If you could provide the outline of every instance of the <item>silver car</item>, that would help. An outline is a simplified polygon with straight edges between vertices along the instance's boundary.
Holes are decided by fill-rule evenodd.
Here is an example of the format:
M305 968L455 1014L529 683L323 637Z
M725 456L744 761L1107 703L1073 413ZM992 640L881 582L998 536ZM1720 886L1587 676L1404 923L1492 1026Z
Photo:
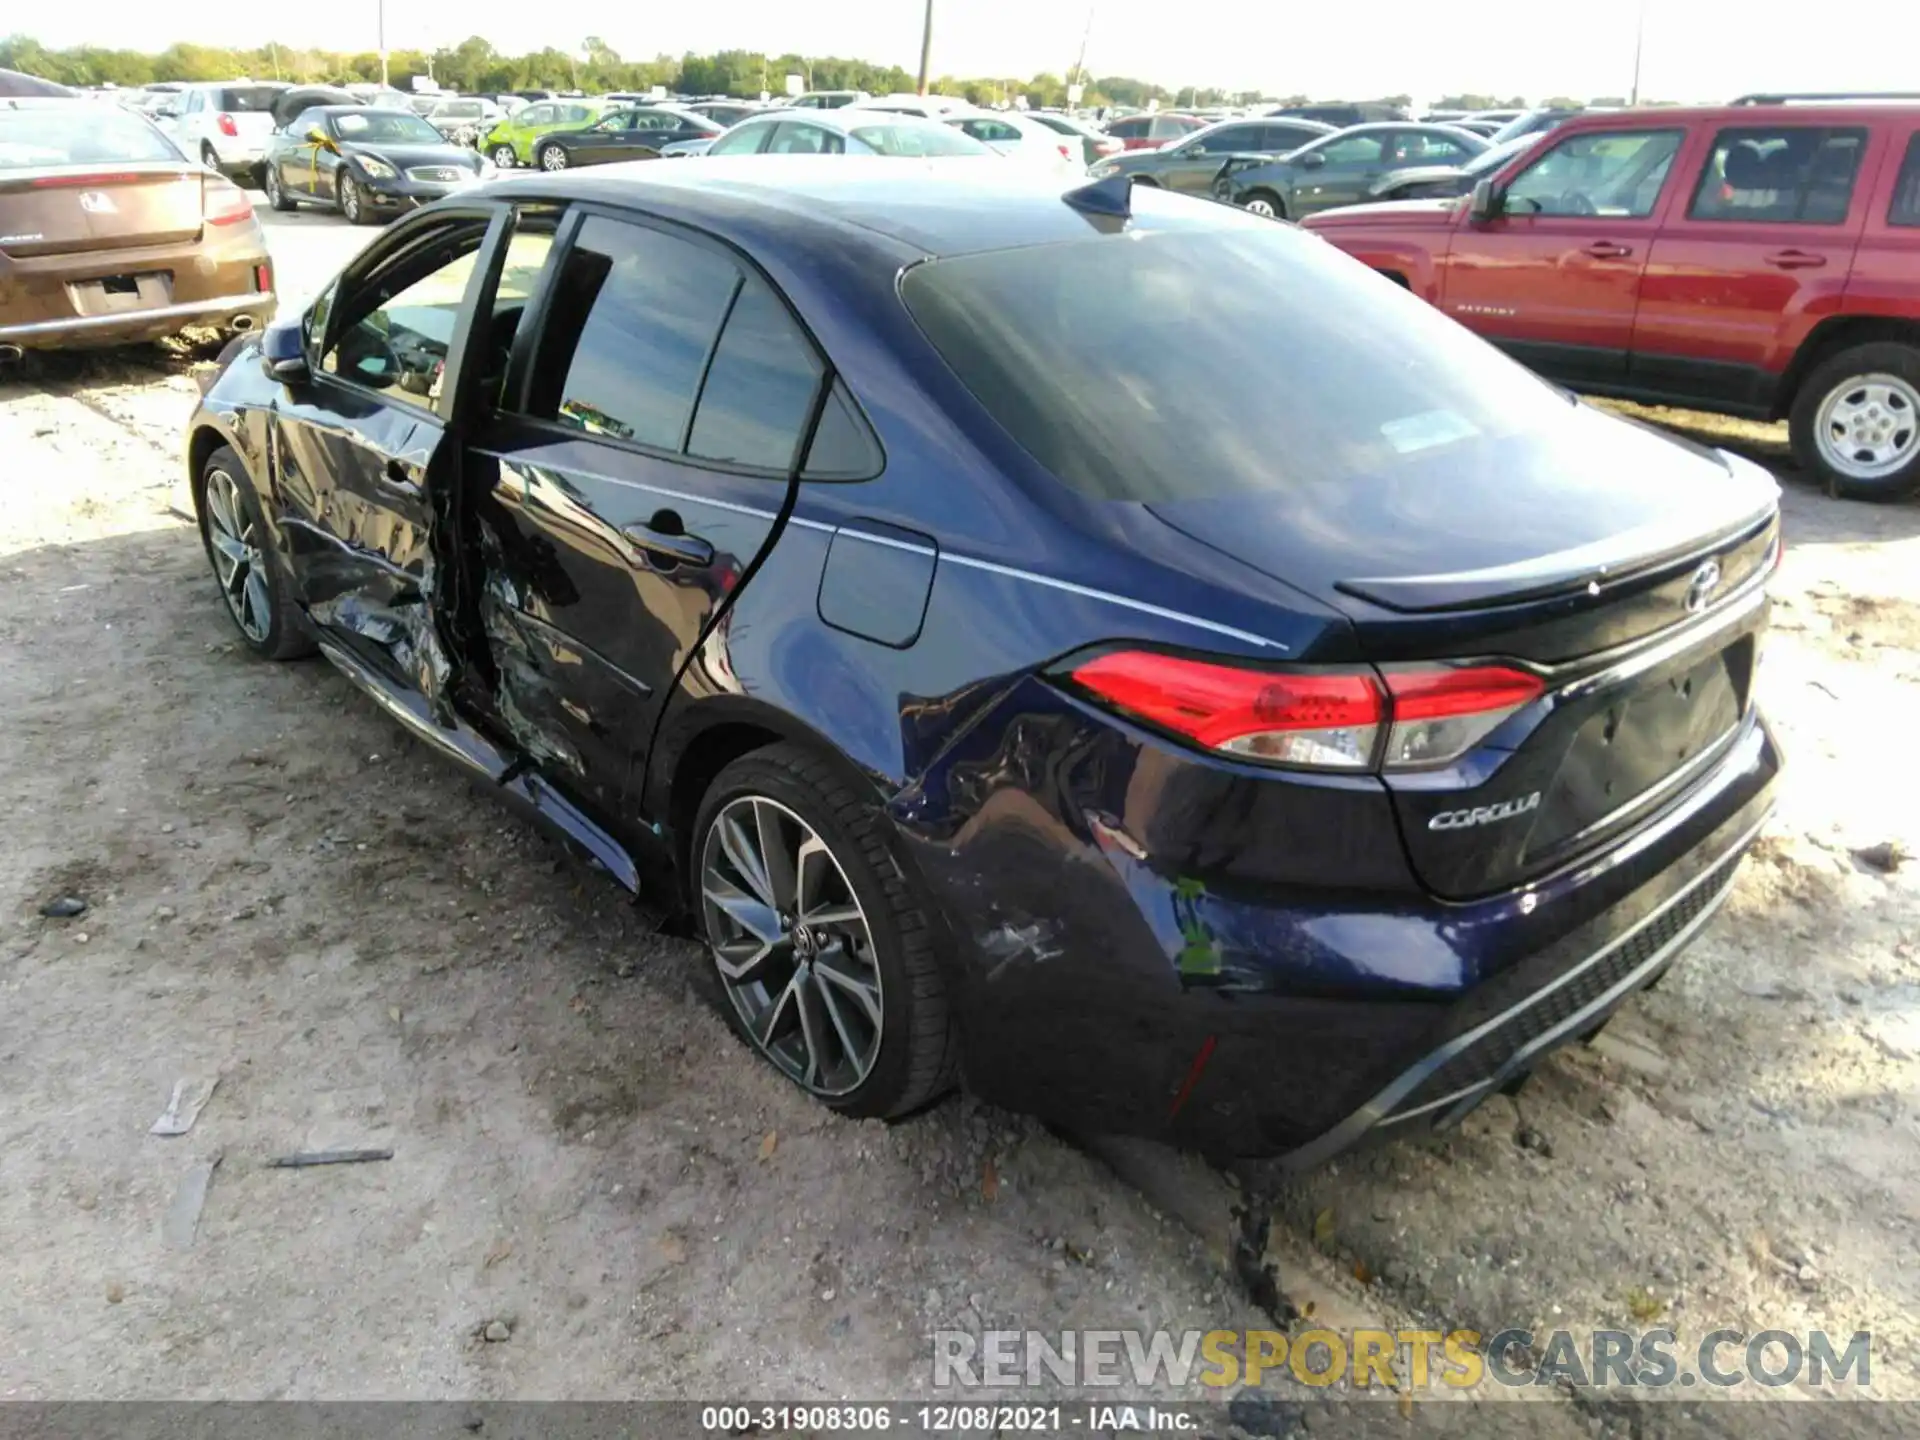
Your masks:
M879 155L903 158L993 156L995 152L982 143L944 125L917 116L849 106L827 111L793 109L769 112L741 122L714 139L705 153L710 156L773 154Z
M272 112L275 99L290 87L282 83L239 80L226 82L185 84L149 112L152 119L187 155L231 179L252 182L257 176L268 137L276 126Z

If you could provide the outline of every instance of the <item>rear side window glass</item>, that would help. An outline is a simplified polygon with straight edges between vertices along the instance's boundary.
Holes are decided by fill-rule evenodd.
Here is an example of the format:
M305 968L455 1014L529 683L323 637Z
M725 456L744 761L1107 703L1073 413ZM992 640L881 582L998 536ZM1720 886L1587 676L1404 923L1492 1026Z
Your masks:
M1910 142L1900 171L1896 181L1887 220L1891 226L1920 226L1920 134L1916 134Z
M582 430L674 452L681 450L708 356L740 278L733 264L709 250L648 228L592 216L583 224L558 276L535 369L529 406L534 415Z
M711 360L687 450L690 455L741 466L785 472L794 462L819 382L820 366L813 349L781 303L764 284L752 279L744 283Z
M1699 183L1688 215L1694 220L1781 223L1838 224L1845 220L1868 132L1862 128L1777 126L1726 129L1716 136L1714 148Z
M707 153L718 156L756 153L772 127L765 124L739 126L714 142Z
M1421 488L1498 465L1567 414L1568 399L1427 304L1372 274L1314 235L1283 225L1247 224L1208 230L1149 232L1008 249L925 262L906 271L900 293L921 329L982 406L1040 465L1077 490L1105 499L1152 502L1200 497L1334 490L1365 478Z
M0 176L8 171L39 166L106 164L122 162L163 162L180 160L180 152L145 120L116 107L62 104L38 107L0 108Z
M282 92L275 87L259 86L228 87L218 92L215 98L216 107L225 112L244 113L271 112L274 102Z

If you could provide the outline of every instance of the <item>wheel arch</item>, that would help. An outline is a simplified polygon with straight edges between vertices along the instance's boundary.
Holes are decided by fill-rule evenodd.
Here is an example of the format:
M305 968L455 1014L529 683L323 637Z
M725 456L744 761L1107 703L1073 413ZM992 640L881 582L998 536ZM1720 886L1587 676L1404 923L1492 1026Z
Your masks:
M196 520L204 525L204 471L213 454L221 448L231 448L245 462L245 455L237 439L209 421L202 419L193 429L189 437L187 451L189 488Z
M689 706L678 719L670 715L652 749L643 788L647 815L662 828L670 851L680 903L690 906L692 830L705 794L726 766L748 754L783 742L798 745L836 769L847 781L883 800L889 788L881 779L865 772L827 739L787 713L752 697L723 695Z
M1789 414L1807 377L1824 361L1843 350L1867 343L1902 343L1920 349L1920 320L1875 316L1851 315L1829 317L1818 324L1795 353L1774 394L1770 417L1778 421Z

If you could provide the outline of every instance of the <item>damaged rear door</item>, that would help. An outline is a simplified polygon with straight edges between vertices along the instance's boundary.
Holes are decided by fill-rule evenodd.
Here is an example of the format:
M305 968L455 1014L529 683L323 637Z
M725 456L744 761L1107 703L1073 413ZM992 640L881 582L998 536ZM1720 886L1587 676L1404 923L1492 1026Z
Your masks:
M349 268L310 313L311 378L282 392L275 420L275 493L300 598L327 636L390 680L418 691L444 716L451 660L435 625L434 496L456 493L461 459L454 404L465 354L487 348L470 345L478 300L492 280L483 258L500 244L511 217L497 206L422 216L402 226Z

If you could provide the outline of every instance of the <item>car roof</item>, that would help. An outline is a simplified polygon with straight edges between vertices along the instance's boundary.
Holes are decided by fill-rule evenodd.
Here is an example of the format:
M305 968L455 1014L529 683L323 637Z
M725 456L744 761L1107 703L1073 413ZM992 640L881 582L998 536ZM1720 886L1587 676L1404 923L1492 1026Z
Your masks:
M808 236L841 252L864 250L894 266L913 258L936 258L1087 239L1119 228L1115 217L1080 211L1063 198L1079 187L1029 167L978 157L936 157L706 156L698 165L672 166L635 162L547 174L515 175L475 193L506 199L549 198L638 207L660 217L698 226L748 248L805 246ZM1137 185L1132 188L1130 230L1210 229L1271 224L1230 207Z
M935 120L913 112L876 108L847 106L834 110L818 110L810 108L788 108L761 111L739 123L743 125L769 119L781 119L801 121L845 134L857 126L870 126L876 124L903 124L909 126L927 126L946 129L942 122L947 116Z
M1909 100L1865 99L1858 101L1700 106L1665 106L1634 109L1585 110L1571 115L1556 132L1596 127L1615 128L1625 125L1640 128L1660 128L1702 122L1749 126L1786 122L1801 124L1826 122L1858 124L1874 118L1914 119L1917 102Z

